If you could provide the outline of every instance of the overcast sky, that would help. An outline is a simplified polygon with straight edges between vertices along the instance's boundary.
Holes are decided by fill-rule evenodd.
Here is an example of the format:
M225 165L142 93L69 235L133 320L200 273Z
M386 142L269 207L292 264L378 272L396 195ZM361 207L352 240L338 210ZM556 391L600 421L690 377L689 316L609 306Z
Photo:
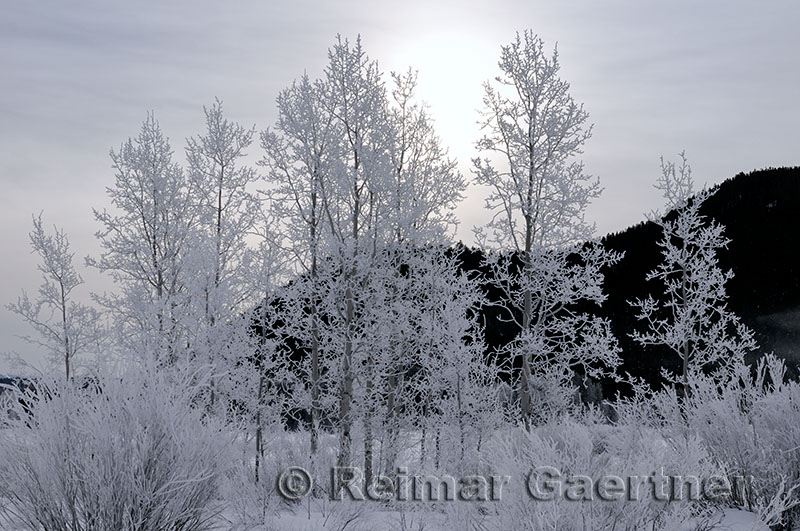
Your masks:
M578 1L440 2L405 0L386 7L377 2L245 1L120 2L107 0L68 2L8 0L0 12L0 177L2 181L0 288L0 352L14 350L33 357L35 352L14 336L27 330L3 305L15 300L22 288L35 291L39 282L27 237L33 212L44 211L45 224L66 228L86 283L81 295L109 288L108 282L83 267L83 257L97 252L91 208L106 206L104 188L114 183L108 151L136 133L148 110L153 110L180 156L187 136L202 132L202 107L221 97L229 117L262 130L275 121L275 94L305 71L319 77L336 34L351 38L360 33L367 52L385 71L419 69L421 97L428 102L440 136L469 176L482 81L496 75L499 47L512 39L515 30L534 29L550 46L558 42L563 77L571 82L573 96L585 105L596 128L583 156L587 171L600 177L606 192L589 210L600 234L625 228L659 205L659 197L652 187L661 153L670 157L685 148L699 183L714 184L745 170L800 164L800 103L800 4L792 1ZM459 211L462 225L458 236L470 243L472 226L485 220L480 192L473 189ZM0 373L10 370L0 358Z

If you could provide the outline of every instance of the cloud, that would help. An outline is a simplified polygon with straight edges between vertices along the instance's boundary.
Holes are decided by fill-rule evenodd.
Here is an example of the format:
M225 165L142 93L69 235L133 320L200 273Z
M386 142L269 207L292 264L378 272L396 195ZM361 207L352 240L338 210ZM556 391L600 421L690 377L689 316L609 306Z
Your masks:
M105 205L104 188L113 182L107 150L136 133L146 111L154 109L179 156L185 139L202 128L202 106L221 96L231 117L262 129L273 122L276 92L307 70L312 76L321 75L328 48L337 32L351 38L362 32L366 49L386 70L419 67L421 96L429 100L441 136L468 175L480 95L480 82L495 75L498 47L511 39L514 31L531 27L550 43L559 42L564 77L571 82L574 96L585 104L597 126L585 154L586 170L600 177L607 191L590 211L602 232L624 228L658 205L650 185L658 170L658 157L687 149L698 179L714 182L760 166L797 164L799 108L795 92L800 82L800 36L795 27L800 6L790 1L763 3L721 0L699 3L687 0L660 3L628 1L543 3L520 0L501 2L426 2L411 0L386 6L368 1L219 2L182 0L177 2L55 1L7 3L0 21L0 147L0 173L4 187L3 225L0 303L14 301L21 285L34 290L38 282L26 239L31 213L44 210L47 221L66 228L80 257L97 251L90 208ZM462 238L469 239L471 226L485 219L474 190L462 209ZM1 311L0 328L6 348L27 349L10 337L24 329L8 312Z

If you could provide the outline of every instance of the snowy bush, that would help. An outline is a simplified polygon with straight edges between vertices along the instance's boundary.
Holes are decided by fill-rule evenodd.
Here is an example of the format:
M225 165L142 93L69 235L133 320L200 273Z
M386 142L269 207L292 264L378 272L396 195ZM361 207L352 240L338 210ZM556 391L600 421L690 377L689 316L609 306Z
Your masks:
M88 530L195 531L209 529L218 509L215 505L218 483L225 471L224 457L228 439L221 428L192 406L189 381L169 381L162 373L129 371L122 377L104 377L91 384L80 386L63 381L42 383L27 397L31 404L28 414L19 407L20 420L12 423L0 441L0 453L5 457L0 464L0 473L7 485L7 515L26 530Z
M800 438L800 385L796 382L785 382L785 364L771 355L765 355L753 370L742 363L734 364L731 375L725 378L695 375L689 381L689 395L684 399L674 386L654 393L640 389L634 397L618 400L613 404L620 424L651 432L653 437L669 441L695 439L713 462L716 473L725 475L731 488L730 495L721 500L723 504L755 512L763 525L789 524L796 519L797 489L800 484L800 462L797 443Z
M521 429L507 434L497 441L497 465L500 473L511 476L513 480L499 505L495 529L560 530L605 529L631 530L646 529L672 529L694 518L703 519L709 512L709 505L702 501L692 501L688 495L670 498L671 487L661 481L661 477L692 476L704 477L714 473L710 459L696 438L664 439L654 430L637 425L583 425L566 420L560 423L540 427L529 433ZM624 480L624 495L616 499L609 498L603 482L613 475ZM528 472L534 470L550 474L558 471L557 483L543 483L548 477L540 476L541 480L529 479ZM579 477L591 478L591 484L578 479ZM535 496L530 490L542 487ZM550 486L555 488L551 500Z
M689 430L698 435L709 452L726 469L729 476L751 478L733 492L733 503L759 513L767 524L777 524L786 520L797 520L796 510L791 510L799 501L797 490L800 485L800 387L797 382L784 382L785 368L783 361L767 354L758 364L753 375L749 367L740 366L736 377L722 383L706 377L697 378L693 385L685 413Z

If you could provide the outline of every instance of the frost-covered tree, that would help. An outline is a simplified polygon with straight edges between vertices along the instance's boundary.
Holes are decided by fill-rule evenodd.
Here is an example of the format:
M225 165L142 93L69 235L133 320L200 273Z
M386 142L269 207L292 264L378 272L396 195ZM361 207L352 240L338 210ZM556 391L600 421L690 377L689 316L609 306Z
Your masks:
M52 235L44 231L41 214L33 219L33 229L29 234L31 247L41 260L37 267L42 276L42 282L38 290L38 295L32 301L24 290L16 303L7 304L8 309L20 316L36 331L36 336L23 336L27 342L43 347L53 361L64 363L65 379L69 380L74 373L74 364L76 356L97 348L101 338L100 314L93 308L74 300L73 291L84 282L74 267L69 241L64 231L55 227Z
M387 345L401 350L387 350L396 354L385 368L396 381L386 387L389 409L385 465L387 473L393 473L397 448L393 443L402 428L419 430L421 435L419 453L422 466L432 463L438 469L446 463L460 465L466 457L474 457L491 425L499 425L503 419L497 403L497 367L484 362L483 326L480 322L478 309L484 301L477 279L459 270L459 258L457 252L441 247L436 249L426 248L408 256L403 275L392 280L392 287L399 286L402 297L390 290L394 318ZM445 458L442 454L442 448L452 449Z
M205 250L209 257L203 268L209 276L204 296L205 310L208 314L208 321L212 323L221 315L229 312L248 299L246 280L239 269L245 267L248 259L248 247L244 237L253 230L259 210L259 201L248 187L258 179L255 171L241 161L246 155L246 151L252 142L254 131L224 118L221 101L217 100L210 108L204 108L206 123L206 133L196 138L190 138L186 149L188 162L188 177L191 184L191 198L198 208L197 223L201 230L201 241L196 242L209 248Z
M261 163L267 170L266 178L275 188L272 195L276 215L282 220L287 233L292 235L289 252L295 273L299 274L285 294L284 311L285 334L297 339L300 347L308 352L308 367L300 367L294 372L305 377L302 387L309 390L308 403L301 402L296 405L308 410L310 415L310 443L312 456L317 452L319 425L323 411L323 392L330 387L323 384L323 369L320 332L320 305L321 287L319 283L320 263L325 241L322 237L326 228L323 217L322 179L331 173L337 159L335 148L336 131L332 123L334 118L323 106L324 89L322 82L313 82L305 75L282 92L277 97L278 119L274 131L268 130L261 134L261 145L265 153Z
M229 402L241 405L251 417L255 435L255 481L259 482L260 466L264 459L264 432L267 427L281 425L281 414L286 411L285 395L279 392L279 385L289 377L287 359L278 336L280 320L287 317L275 307L274 302L284 290L281 284L286 282L287 254L284 248L276 211L272 207L272 203L269 198L261 202L257 222L250 236L256 239L257 243L252 253L247 281L249 285L248 291L258 297L259 303L244 313L242 322L248 329L242 350L248 355L239 354L230 358L227 366L229 387L227 391Z
M323 78L313 82L306 75L278 95L279 118L274 129L262 135L268 179L277 186L274 196L281 216L286 222L298 276L282 294L286 331L307 355L294 373L303 380L297 406L311 413L311 454L317 449L319 422L324 416L338 421L340 464L348 464L352 458L352 429L359 424L363 429L365 476L372 477L377 460L392 461L398 429L405 374L428 347L416 341L412 327L417 276L434 266L450 268L443 278L457 279L455 260L443 261L440 245L447 244L455 223L453 212L466 184L438 138L425 108L415 100L416 74L395 75L391 96L387 93L379 66L366 55L359 39L354 44L340 38L329 51L329 63ZM434 300L436 293L423 294Z
M458 315L468 321L467 314L475 308L480 297L476 287L472 285L474 298L455 297L463 280L458 271L458 261L443 250L449 244L456 224L453 210L462 198L466 183L435 132L434 125L425 105L416 98L417 73L410 69L404 74L392 73L393 85L389 102L388 150L390 175L384 198L384 215L390 228L383 257L382 298L373 306L380 329L375 333L382 338L381 359L370 403L377 404L381 419L381 458L387 473L393 473L394 461L398 448L398 436L403 423L419 424L419 418L407 417L401 422L399 410L415 411L408 393L426 379L418 371L416 381L408 381L408 373L421 370L430 374L436 373L429 362L437 348L441 357L460 358L470 347L463 348L469 334L464 327L462 335L456 334L460 348L450 343L446 349L440 346L447 334L442 319L437 342L420 341L420 319L436 320L432 315L444 305L450 315ZM475 341L470 352L479 351L483 342ZM430 396L427 391L417 396Z
M417 101L416 93L418 73L410 69L404 74L392 73L393 84L389 112L389 156L391 168L391 181L386 191L388 196L386 201L392 222L392 236L396 244L410 240L417 247L428 244L436 245L448 240L457 223L453 210L463 197L466 182L457 169L457 161L449 156L440 139L436 134L433 122L424 104Z
M680 165L661 159L661 173L655 187L663 192L667 213L663 216L657 211L649 217L662 228L663 236L659 242L664 260L647 275L647 281L658 280L664 285L663 295L647 297L630 302L638 311L637 318L647 325L646 330L632 332L632 337L641 345L665 345L682 360L681 374L678 378L687 394L693 376L709 369L725 372L743 362L744 355L757 347L752 331L727 307L726 283L733 277L733 271L724 271L719 267L718 253L727 247L730 240L724 236L724 226L706 218L700 211L704 202L712 193L706 188L695 194L690 167L682 151ZM668 376L672 381L676 381L675 376Z
M618 348L606 321L575 311L575 305L583 300L602 304L602 269L618 260L618 255L604 250L593 240L594 226L585 221L585 211L591 200L599 196L601 190L598 181L585 174L583 164L576 159L591 134L587 111L569 94L569 84L559 76L560 68L557 49L549 56L541 39L527 30L502 49L499 64L501 72L495 83L485 82L481 125L484 135L477 141L477 148L487 157L473 159L475 183L491 188L485 205L494 214L486 228L476 231L479 244L512 253L490 253L487 260L498 286L503 290L509 314L522 331L511 347L521 366L517 389L526 426L532 414L534 397L541 392L550 393L550 383L562 387L577 366L587 374L598 375L614 368L618 361Z
M192 299L194 329L190 341L192 354L199 357L202 362L223 372L237 364L243 352L229 347L244 340L247 334L248 322L240 316L247 306L255 305L263 290L249 281L252 256L246 237L254 230L261 203L248 187L256 181L257 176L254 170L242 162L255 132L225 118L220 99L210 107L204 109L207 129L202 136L189 138L186 150L188 163L189 199L197 213L190 248L186 254L187 289ZM208 398L213 407L217 394L213 387ZM219 383L212 379L212 387Z
M153 355L165 363L175 363L186 345L186 318L188 311L184 262L194 224L195 211L187 190L185 174L180 166L172 160L173 150L152 113L147 116L136 139L129 139L117 150L111 150L111 157L116 174L114 186L105 189L115 210L94 210L95 217L102 227L96 234L104 251L98 258L87 258L87 264L109 274L119 288L120 292L97 298L115 315L121 342L127 351L139 355Z
M380 254L390 227L383 214L388 179L386 91L378 64L367 55L359 38L353 44L339 36L328 54L329 62L325 70L325 108L332 116L340 135L337 150L340 154L338 167L322 183L323 211L331 245L330 273L326 290L328 310L325 331L341 353L335 376L338 383L339 465L351 463L353 426L360 412L364 427L365 475L371 478L372 468L370 418L374 411L368 400L356 405L356 399L371 395L375 365L370 346L370 323L365 310L371 299L369 281L380 260ZM356 396L357 373L366 388Z
M328 54L328 64L323 78L312 83L306 75L278 96L279 119L274 130L261 135L266 155L262 162L269 170L268 179L275 184L276 206L287 222L287 233L293 236L291 248L299 278L293 281L286 294L287 332L309 353L308 364L299 370L309 395L300 397L311 410L312 455L316 450L318 426L323 411L337 422L339 434L339 464L349 465L352 458L352 429L359 415L354 409L354 402L360 399L354 388L357 371L370 371L368 323L365 308L372 289L368 281L378 261L388 228L383 211L387 170L386 95L378 65L366 55L359 39L353 44L339 36Z

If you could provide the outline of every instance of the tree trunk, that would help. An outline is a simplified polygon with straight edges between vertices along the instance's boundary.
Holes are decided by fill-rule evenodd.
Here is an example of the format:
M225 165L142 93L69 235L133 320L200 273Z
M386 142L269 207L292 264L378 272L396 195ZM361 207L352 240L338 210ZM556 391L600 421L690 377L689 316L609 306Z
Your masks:
M319 437L318 430L320 419L319 407L320 397L320 388L319 351L319 340L316 319L316 315L314 310L312 326L311 371L311 400L310 423L311 450L312 458L317 454L319 442L318 441Z
M67 321L67 305L65 289L63 282L60 283L61 297L61 305L62 323L64 338L64 352L65 368L66 380L70 381L70 348Z
M426 447L427 431L427 413L428 411L427 404L424 404L422 410L422 421L421 440L420 461L420 465L423 470L426 462L426 453L427 445ZM426 400L428 399L426 396Z
M690 338L686 337L684 341L683 346L683 357L682 374L684 397L689 397L689 382L688 377L690 348ZM682 274L682 293L684 314L687 310L687 295L688 281L686 269L683 267Z
M532 376L529 357L525 351L521 355L521 360L522 364L518 390L521 412L525 429L529 432L532 428L531 420L532 414L531 379ZM532 295L528 289L524 294L523 321L523 330L525 333L529 329L531 321L532 303Z
M345 274L346 289L345 294L345 327L346 331L340 388L339 420L340 426L338 466L343 467L350 466L352 458L352 420L351 415L353 395L353 340L355 320L355 297L352 286L358 271L357 266L359 234L359 218L361 205L360 198L360 191L358 183L359 157L358 151L354 151L354 171L353 192L354 202L352 213L353 262L352 267Z
M311 402L310 420L311 456L313 462L318 450L319 442L318 428L320 420L320 391L319 338L318 307L318 298L317 226L317 192L313 191L311 195L311 220L310 225L311 247L311 277L313 289L311 300ZM315 179L318 177L315 172Z
M440 428L437 427L435 434L435 469L437 472L440 468L441 446L441 437Z
M465 425L462 399L461 384L461 376L459 375L456 388L457 398L457 409L460 438L460 459L462 463L465 456Z
M373 476L373 441L372 420L372 416L370 412L366 412L363 423L364 425L364 477L367 484L371 483Z
M353 388L352 356L353 352L352 332L351 328L354 317L354 303L352 290L349 286L346 290L346 313L347 329L344 353L342 361L342 376L340 386L339 409L339 421L340 425L338 466L343 467L350 466L352 441L351 429L352 425L351 412Z
M257 397L256 428L256 438L255 445L256 449L255 458L255 483L258 484L260 471L261 458L263 450L262 445L262 402L264 383L263 370L259 378L259 383Z
M372 427L373 413L373 405L372 395L374 387L374 361L370 355L367 361L367 366L365 382L366 388L364 419L363 418L364 436L364 478L369 485L373 477L373 431Z
M396 395L399 385L399 377L395 374L391 374L388 379L387 414L387 432L384 471L385 475L393 474L397 452L396 446L397 442L397 428Z

